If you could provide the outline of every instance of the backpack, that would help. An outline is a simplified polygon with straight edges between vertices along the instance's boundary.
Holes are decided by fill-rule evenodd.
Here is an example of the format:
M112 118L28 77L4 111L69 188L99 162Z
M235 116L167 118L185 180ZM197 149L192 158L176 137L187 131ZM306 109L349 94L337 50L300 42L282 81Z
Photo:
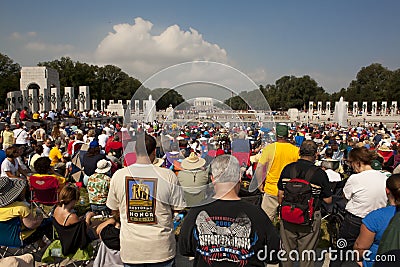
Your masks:
M290 172L290 176L295 178L284 178L283 181L286 182L284 189L284 194L281 206L281 219L287 222L300 225L310 225L313 223L314 217L315 200L313 195L312 188L310 181L315 172L317 167L313 167L308 170L304 178L297 177L298 173L294 165Z

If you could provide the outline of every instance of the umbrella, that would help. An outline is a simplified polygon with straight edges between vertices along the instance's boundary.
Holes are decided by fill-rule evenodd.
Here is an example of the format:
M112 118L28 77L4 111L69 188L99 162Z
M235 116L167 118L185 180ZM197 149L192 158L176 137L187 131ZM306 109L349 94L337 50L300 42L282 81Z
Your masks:
M74 182L79 182L83 176L84 175L83 170L82 161L83 163L83 158L87 151L89 147L89 145L87 144L83 144L80 150L76 152L73 156L71 160L72 164L71 177L76 181Z

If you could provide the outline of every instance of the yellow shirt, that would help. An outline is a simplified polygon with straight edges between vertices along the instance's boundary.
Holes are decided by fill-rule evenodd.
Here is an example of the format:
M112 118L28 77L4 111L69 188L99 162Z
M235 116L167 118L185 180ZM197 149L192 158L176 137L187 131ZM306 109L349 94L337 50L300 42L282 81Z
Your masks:
M284 167L290 163L297 161L299 157L299 148L289 143L276 142L267 146L263 149L259 163L264 165L268 163L264 189L265 193L276 196L278 195L278 191L277 184L281 173Z
M30 208L27 206L22 202L16 202L4 207L0 207L0 221L7 221L16 217L24 218L26 218L31 212L30 213ZM28 230L22 223L21 228L22 232L21 233L21 239L23 240L30 236L35 230L36 229L30 230Z
M40 114L35 112L35 113L32 114L32 119L34 120L38 120L40 118Z
M49 165L54 166L57 164L57 163L61 161L62 156L61 152L57 147L53 147L50 151L49 153L49 157L51 160L51 164Z
M7 146L8 147L13 145L14 143L14 135L13 131L9 130L9 131L4 130L2 134L3 140L3 146Z

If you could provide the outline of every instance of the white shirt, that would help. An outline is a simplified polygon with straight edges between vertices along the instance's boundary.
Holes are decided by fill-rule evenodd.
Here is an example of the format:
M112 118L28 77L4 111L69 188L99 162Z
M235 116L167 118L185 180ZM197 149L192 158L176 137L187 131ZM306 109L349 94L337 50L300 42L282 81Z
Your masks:
M100 146L104 148L105 148L107 140L108 140L109 136L106 134L100 134L98 137L98 141Z
M386 187L386 181L387 177L382 173L376 170L369 170L356 174L354 174L349 177L343 190L345 196L348 201L346 206L346 210L352 214L357 216L363 218L370 212L379 208L385 207L387 204L387 198L385 189Z
M329 179L329 182L340 182L341 180L341 178L340 174L336 172L331 169L328 169L324 171L326 172Z
M48 157L49 155L49 151L50 153L51 148L44 144L42 145L43 147L43 152L41 156L44 157Z
M8 177L8 174L7 176L6 172L10 172L15 175L16 175L17 171L19 167L18 166L18 162L17 160L13 161L15 162L15 165L13 164L6 158L2 163L1 166L1 176L4 177Z
M15 144L27 144L28 142L28 136L27 132L23 129L16 129L12 131L14 132L14 138L16 138Z

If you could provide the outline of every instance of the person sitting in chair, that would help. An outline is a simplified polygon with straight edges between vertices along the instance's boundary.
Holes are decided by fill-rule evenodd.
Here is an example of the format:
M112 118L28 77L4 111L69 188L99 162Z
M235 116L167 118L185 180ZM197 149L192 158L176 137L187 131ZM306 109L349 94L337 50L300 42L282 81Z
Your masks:
M38 246L44 246L43 242L41 242L44 235L51 239L52 233L51 221L47 219L43 219L43 215L40 213L35 215L30 208L27 203L23 201L25 197L26 187L26 181L21 179L11 179L7 177L0 177L0 221L3 222L8 221L16 217L21 218L21 239L25 245L38 241L39 241Z

